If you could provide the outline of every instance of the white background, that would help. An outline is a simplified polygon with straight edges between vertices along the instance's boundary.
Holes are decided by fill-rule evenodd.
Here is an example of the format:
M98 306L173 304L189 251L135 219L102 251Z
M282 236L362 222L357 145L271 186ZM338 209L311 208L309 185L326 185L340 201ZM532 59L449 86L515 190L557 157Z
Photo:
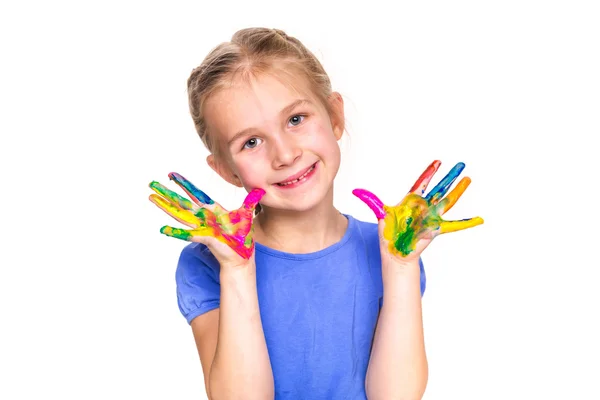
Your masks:
M389 204L400 200L425 167L434 159L442 160L439 179L459 160L467 164L464 174L474 180L457 205L445 216L452 220L480 215L485 225L437 238L423 256L429 277L423 303L430 376L425 399L599 399L600 346L597 242L598 144L593 144L600 132L600 15L594 1L496 1L400 2L393 10L384 2L288 2L174 1L22 2L0 6L0 120L1 176L0 391L1 399L204 399L202 373L191 332L176 305L174 274L179 251L185 243L159 234L160 227L173 221L147 200L152 179L168 184L167 172L179 171L228 208L238 207L245 194L221 181L205 163L206 152L196 134L187 108L186 79L212 47L229 39L235 30L250 26L277 27L302 40L322 61L336 88L345 97L349 136L342 142L343 164L336 185L336 206L362 220L375 221L371 211L350 193L353 188L365 186Z

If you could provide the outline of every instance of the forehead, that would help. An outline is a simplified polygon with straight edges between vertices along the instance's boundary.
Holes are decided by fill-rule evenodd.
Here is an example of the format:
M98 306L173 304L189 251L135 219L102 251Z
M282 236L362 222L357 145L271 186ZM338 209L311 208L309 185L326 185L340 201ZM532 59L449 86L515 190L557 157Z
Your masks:
M319 103L312 93L306 80L296 79L293 83L284 78L268 74L250 77L246 79L238 78L228 85L220 89L211 95L204 104L205 121L210 134L216 134L223 138L230 136L241 130L254 127L259 129L261 125L277 120L281 110L295 101L301 99L310 100L315 106Z

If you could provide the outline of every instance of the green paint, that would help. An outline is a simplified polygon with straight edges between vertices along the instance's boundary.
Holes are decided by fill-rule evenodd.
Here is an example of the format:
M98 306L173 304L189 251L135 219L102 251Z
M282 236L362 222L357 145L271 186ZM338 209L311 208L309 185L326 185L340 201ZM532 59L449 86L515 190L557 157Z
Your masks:
M194 215L199 218L203 221L206 219L206 214L207 210L204 208L200 208Z
M192 235L186 230L177 228L173 228L168 226L163 226L160 231L162 234L187 241L188 240L192 238Z
M413 229L410 228L400 232L397 236L394 242L395 247L403 256L407 256L409 254L414 251L414 247L416 235Z
M170 190L158 182L152 180L150 187L168 199L172 200L179 204L183 208L188 210L192 210L194 206L191 201L181 196L175 192Z

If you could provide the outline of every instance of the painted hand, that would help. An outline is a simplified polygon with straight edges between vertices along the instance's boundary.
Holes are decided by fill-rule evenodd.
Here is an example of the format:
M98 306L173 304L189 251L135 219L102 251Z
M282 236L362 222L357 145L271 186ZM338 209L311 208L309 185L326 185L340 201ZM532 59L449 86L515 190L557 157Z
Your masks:
M204 243L208 245L208 238L212 237L227 245L245 259L249 259L254 249L254 241L252 237L252 229L253 213L256 206L265 193L263 189L254 189L248 194L240 208L230 212L226 210L182 176L176 173L170 173L168 177L176 182L190 197L191 201L168 189L156 181L151 182L149 186L158 194L151 194L149 199L160 208L175 219L192 228L188 230L165 226L159 230L165 235L188 241Z
M375 194L363 189L354 189L352 193L369 206L379 220L384 220L383 237L388 244L389 252L404 259L418 259L419 255L437 235L467 229L483 223L483 219L479 217L454 221L445 221L441 216L451 208L452 208L471 182L470 178L464 177L448 195L444 198L449 188L465 167L465 163L457 163L452 169L426 196L422 197L431 179L441 164L437 159L428 167L418 179L403 200L397 206L386 206Z

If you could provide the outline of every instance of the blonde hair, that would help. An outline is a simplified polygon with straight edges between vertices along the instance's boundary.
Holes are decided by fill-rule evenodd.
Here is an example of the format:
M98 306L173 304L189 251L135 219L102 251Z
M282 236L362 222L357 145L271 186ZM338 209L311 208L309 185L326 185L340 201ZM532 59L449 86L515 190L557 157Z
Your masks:
M322 103L331 118L342 122L337 110L328 101L332 91L330 79L318 59L297 39L287 35L283 30L263 28L247 28L238 31L232 36L231 41L222 43L212 50L198 67L193 70L187 82L190 112L198 135L208 150L217 156L219 146L207 131L203 107L209 96L232 82L238 76L246 78L259 74L277 71L278 74L288 75L288 82L293 86L299 75L304 77L313 95Z

